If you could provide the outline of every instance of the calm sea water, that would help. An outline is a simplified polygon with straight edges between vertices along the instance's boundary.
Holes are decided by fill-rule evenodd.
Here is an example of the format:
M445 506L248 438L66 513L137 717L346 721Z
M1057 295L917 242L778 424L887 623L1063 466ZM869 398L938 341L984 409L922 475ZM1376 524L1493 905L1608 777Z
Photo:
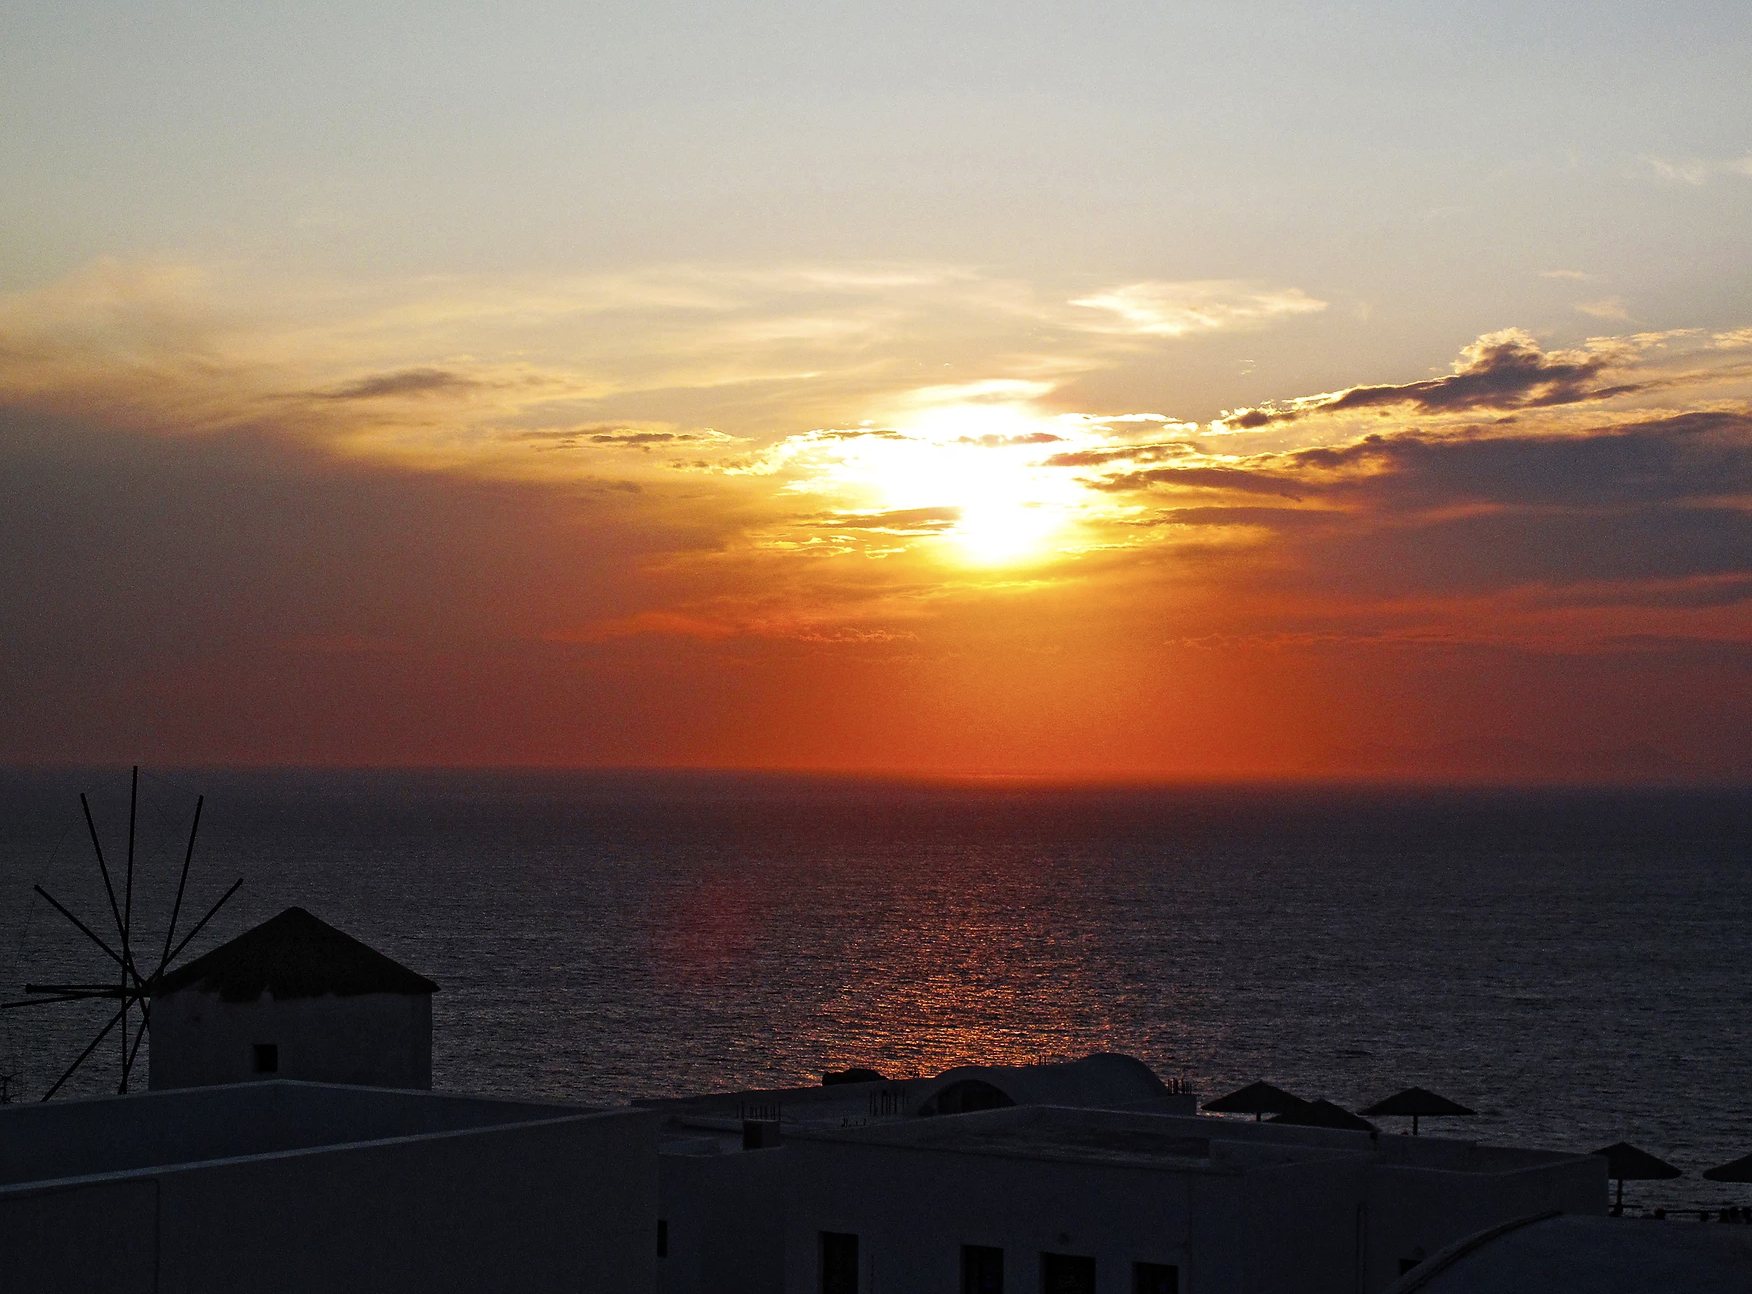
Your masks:
M813 1082L824 1069L866 1064L898 1077L970 1061L1013 1062L1119 1049L1212 1095L1260 1077L1355 1108L1415 1082L1474 1106L1480 1117L1443 1125L1457 1135L1585 1149L1626 1138L1686 1168L1687 1179L1627 1190L1627 1199L1691 1206L1752 1201L1752 1189L1701 1183L1695 1171L1752 1150L1752 792L1400 791L1321 788L1094 789L1012 784L950 785L775 777L493 773L346 774L182 772L143 778L137 869L141 928L162 932L196 791L208 796L190 892L197 914L239 874L246 886L190 950L190 956L295 902L436 979L434 1081L445 1089L610 1102L642 1095ZM112 861L124 853L127 774L0 773L0 985L10 997L27 979L100 978L104 959L30 890L39 881L95 924L107 910L76 798L89 789ZM101 1008L79 1006L0 1014L0 1069L34 1099L94 1033ZM69 1092L114 1087L117 1060L107 1044Z

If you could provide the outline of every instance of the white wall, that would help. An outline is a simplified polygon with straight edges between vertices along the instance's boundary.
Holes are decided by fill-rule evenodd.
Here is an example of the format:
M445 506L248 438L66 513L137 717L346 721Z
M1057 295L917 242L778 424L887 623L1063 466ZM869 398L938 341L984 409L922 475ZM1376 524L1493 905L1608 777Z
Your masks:
M273 1078L418 1089L431 1088L431 1004L430 995L370 994L348 997L328 996L279 1000L265 994L255 1002L225 1002L219 995L190 988L153 1000L151 1017L149 1087L159 1089L242 1082ZM279 1070L271 1075L255 1072L253 1048L258 1042L277 1045Z
M785 1294L818 1294L820 1231L838 1231L859 1234L862 1294L905 1294L959 1290L962 1244L988 1245L1005 1249L1005 1288L1030 1294L1037 1289L1041 1251L1096 1255L1099 1294L1131 1294L1133 1260L1180 1265L1183 1292L1205 1294L1207 1287L1186 1282L1193 1203L1186 1176L1147 1169L920 1150L908 1147L792 1138L783 1151L793 1157L787 1230Z
M659 1217L667 1223L668 1255L657 1262L659 1287L663 1294L778 1294L783 1284L786 1203L789 1188L787 1147L751 1151L701 1155L659 1154L660 1195Z
M1384 1290L1400 1277L1399 1261L1403 1258L1430 1256L1443 1247L1499 1223L1552 1211L1583 1215L1604 1215L1608 1201L1604 1158L1581 1155L1552 1165L1500 1173L1445 1173L1407 1166L1380 1165L1372 1169L1368 1202L1370 1223L1365 1294Z
M1032 1157L1024 1137L1012 1153L939 1146L793 1135L782 1152L791 1159L786 1228L785 1294L819 1294L819 1233L846 1232L860 1236L861 1294L959 1290L960 1247L970 1243L1005 1249L1005 1288L1013 1294L1036 1294L1042 1251L1094 1255L1099 1294L1131 1294L1133 1261L1169 1263L1179 1267L1181 1294L1374 1294L1399 1278L1398 1261L1421 1245L1425 1253L1495 1223L1551 1209L1598 1213L1605 1202L1600 1166L1581 1157L1528 1162L1514 1171L1458 1171L1495 1155L1465 1144L1388 1148L1399 1155L1450 1152L1451 1172L1380 1161L1366 1136L1326 1136L1283 1163L1291 1135L1202 1123L1206 1132L1239 1132L1235 1142L1212 1139L1210 1169Z

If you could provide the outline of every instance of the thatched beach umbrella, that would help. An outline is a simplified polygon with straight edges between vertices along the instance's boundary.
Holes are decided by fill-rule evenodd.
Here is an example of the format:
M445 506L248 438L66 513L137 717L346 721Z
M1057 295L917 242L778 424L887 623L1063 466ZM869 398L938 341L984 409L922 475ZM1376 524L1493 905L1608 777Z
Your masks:
M1412 1120L1412 1134L1417 1135L1419 1130L1418 1121L1420 1117L1449 1116L1474 1116L1475 1111L1428 1090L1414 1086L1393 1095L1364 1110L1362 1114L1370 1117L1389 1116L1409 1116Z
M1341 1129L1377 1133L1378 1129L1366 1120L1334 1103L1322 1099L1304 1103L1300 1108L1274 1117L1271 1122L1295 1126Z
M1306 1104L1302 1099L1267 1082L1259 1081L1206 1103L1201 1107L1205 1112L1222 1113L1253 1114L1258 1122L1265 1114L1280 1115L1290 1113Z
M1752 1153L1733 1161L1704 1171L1701 1175L1706 1179L1720 1182L1741 1183L1752 1183Z
M1608 1164L1608 1176L1617 1182L1617 1194L1614 1206L1614 1212L1622 1212L1623 1183L1627 1180L1665 1180L1683 1176L1681 1170L1628 1143L1620 1142L1591 1153L1606 1157Z

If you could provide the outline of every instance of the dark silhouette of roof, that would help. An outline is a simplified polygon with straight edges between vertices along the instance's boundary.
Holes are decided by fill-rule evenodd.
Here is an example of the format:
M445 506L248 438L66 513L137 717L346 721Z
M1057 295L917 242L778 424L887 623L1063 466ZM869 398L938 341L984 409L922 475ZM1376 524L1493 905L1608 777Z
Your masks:
M1472 1116L1475 1111L1421 1087L1411 1087L1384 1099L1360 1112L1366 1116L1409 1116L1420 1117L1443 1116Z
M1257 1081L1229 1094L1204 1103L1203 1110L1211 1113L1262 1114L1288 1114L1307 1104L1300 1098L1267 1082Z
M821 1080L822 1086L834 1086L852 1083L885 1082L885 1078L880 1072L870 1068L853 1066L841 1071L829 1071L824 1073Z
M1369 1132L1373 1133L1378 1131L1375 1125L1331 1102L1322 1099L1304 1103L1298 1108L1274 1117L1267 1121L1295 1126L1328 1128Z
M1681 1170L1628 1143L1622 1142L1591 1152L1608 1160L1608 1178L1619 1181L1660 1180L1675 1178L1683 1175Z
M1704 1171L1701 1175L1706 1179L1714 1181L1743 1183L1752 1182L1752 1155L1748 1155Z
M1167 1088L1142 1060L1118 1053L1097 1053L1075 1061L1013 1066L961 1066L946 1070L913 1089L911 1114L925 1115L997 1108L1010 1105L1060 1105L1078 1107L1122 1106L1166 1095Z
M280 1000L328 995L351 996L380 993L419 995L437 992L438 985L297 907L293 907L163 977L154 991L155 997L193 987L232 1002L256 1001L265 991Z

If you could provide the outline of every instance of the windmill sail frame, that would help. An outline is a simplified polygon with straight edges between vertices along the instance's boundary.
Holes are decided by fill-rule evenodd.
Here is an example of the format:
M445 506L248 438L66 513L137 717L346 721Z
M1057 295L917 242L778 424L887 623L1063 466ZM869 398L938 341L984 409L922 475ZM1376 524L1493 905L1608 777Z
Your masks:
M114 982L60 983L25 983L25 998L0 1004L0 1010L108 999L121 1004L78 1056L40 1098L44 1102L53 1097L120 1024L120 1077L116 1093L126 1094L141 1045L150 1030L151 999L172 964L244 884L240 876L178 942L177 935L204 804L204 795L197 798L174 902L159 957L150 973L143 973L137 960L134 921L135 853L140 771L136 764L131 776L126 859L122 898L119 902L86 793L80 793L80 802L115 927L115 947L38 883L33 890L109 958L117 970ZM130 1018L137 1007L140 1014L137 1028L130 1034Z

